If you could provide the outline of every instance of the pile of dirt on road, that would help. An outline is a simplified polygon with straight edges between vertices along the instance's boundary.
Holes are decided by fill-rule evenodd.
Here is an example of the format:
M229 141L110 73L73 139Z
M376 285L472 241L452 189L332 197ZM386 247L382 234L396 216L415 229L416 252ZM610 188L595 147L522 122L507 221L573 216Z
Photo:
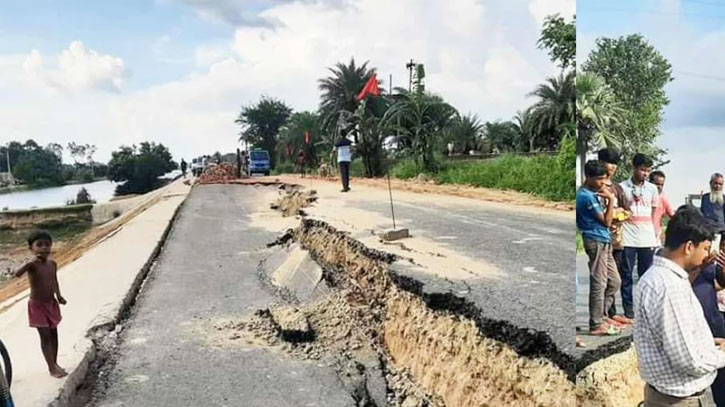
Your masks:
M577 375L576 381L577 405L585 407L636 407L644 398L644 390L645 384L639 373L636 353L633 346L627 351L604 358L588 366Z
M280 211L284 217L294 216L299 215L304 216L304 211L301 209L307 207L311 204L314 203L317 199L315 191L302 192L297 189L291 189L274 204L273 203L272 208Z
M222 163L220 164L208 166L201 175L198 180L198 184L210 184L225 183L237 179L236 172L237 174L236 165L229 163Z

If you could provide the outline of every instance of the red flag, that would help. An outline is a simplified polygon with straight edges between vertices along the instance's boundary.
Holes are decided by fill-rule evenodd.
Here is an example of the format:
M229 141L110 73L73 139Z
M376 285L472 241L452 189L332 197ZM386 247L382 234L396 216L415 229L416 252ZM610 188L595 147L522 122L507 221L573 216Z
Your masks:
M357 101L361 101L363 99L369 94L375 96L379 96L380 92L378 86L377 75L373 74L356 98Z
M307 129L305 132L305 144L309 144L310 139L309 135L309 131Z

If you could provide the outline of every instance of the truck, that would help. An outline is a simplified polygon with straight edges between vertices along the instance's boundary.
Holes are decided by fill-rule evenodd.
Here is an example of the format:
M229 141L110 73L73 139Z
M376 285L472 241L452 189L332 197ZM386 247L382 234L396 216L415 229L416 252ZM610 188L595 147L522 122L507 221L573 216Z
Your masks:
M268 151L259 149L255 149L250 152L249 159L249 174L252 175L256 173L261 173L267 176L270 175L270 159Z

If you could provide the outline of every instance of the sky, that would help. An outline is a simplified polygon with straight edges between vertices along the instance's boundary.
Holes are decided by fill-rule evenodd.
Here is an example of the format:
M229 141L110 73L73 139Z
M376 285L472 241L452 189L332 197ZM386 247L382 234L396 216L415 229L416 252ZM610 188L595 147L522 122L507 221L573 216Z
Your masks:
M594 0L578 0L577 5L577 63L581 66L595 45L596 38L603 37L613 38L634 33L641 33L672 65L674 80L664 88L671 103L664 109L664 122L661 127L662 135L656 143L669 151L666 158L672 162L661 169L667 174L665 190L672 204L683 204L686 194L707 191L710 175L715 172L725 173L725 73L725 2L713 0L610 0L606 2Z
M463 113L475 113L482 121L505 120L534 102L527 94L548 77L558 73L545 51L536 47L542 23L547 14L560 13L568 17L574 15L574 0L449 0L445 1L397 0L127 0L121 1L38 0L4 2L0 18L0 145L12 140L33 139L40 144L72 142L97 145L96 161L107 161L117 147L151 140L168 145L176 160L205 154L235 152L240 128L234 122L242 106L257 102L262 94L281 99L296 111L315 110L319 102L318 79L328 76L327 68L354 58L376 68L386 88L391 74L394 86L406 86L408 74L404 64L411 58L426 65L426 89L438 93Z

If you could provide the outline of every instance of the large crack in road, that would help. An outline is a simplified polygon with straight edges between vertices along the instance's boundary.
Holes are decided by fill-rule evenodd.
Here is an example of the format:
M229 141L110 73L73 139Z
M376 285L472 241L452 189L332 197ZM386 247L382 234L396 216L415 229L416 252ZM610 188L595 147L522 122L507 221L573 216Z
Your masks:
M246 301L243 312L230 312L228 305L217 311L213 305L209 312L189 312L196 301L189 301L184 318L173 318L166 331L177 331L169 343L185 354L191 350L208 355L208 362L217 364L204 368L223 369L221 365L234 365L227 358L252 359L248 371L236 386L250 386L250 389L236 389L247 394L246 405L267 405L272 400L307 397L320 380L334 371L336 385L314 398L319 406L574 406L573 360L558 349L547 334L484 317L478 305L450 293L426 293L423 282L396 272L392 265L401 260L394 255L369 248L330 225L313 219L302 219L300 225L284 235L267 238L267 247L259 246L260 235L246 240L258 248L231 254L217 247L210 253L236 261L255 262L254 283L246 278L239 285L261 288L268 293ZM155 386L189 386L189 378L178 372L174 355L157 347L169 371L155 365L154 356L137 353L154 339L149 338L152 324L174 313L155 319L154 314L167 312L152 305L164 304L170 297L141 291L139 306L129 312L136 320L129 327L120 325L96 338L100 352L73 406L172 405L178 394L139 403L136 395L122 394L129 391L143 393L149 389L138 390L156 381ZM277 379L305 383L305 397L267 390L255 398L254 391L259 379L252 376L294 371L294 375ZM219 394L218 383L205 384L203 375L217 378L215 372L198 375L192 386L214 388L213 399L222 400L208 405L237 405ZM193 215L209 217L210 201L192 196ZM302 207L314 201L287 187L288 197ZM157 285L173 291L169 271L159 270ZM261 362L275 365L273 373L261 368ZM225 277L222 291L228 292L232 281ZM181 219L178 234L189 228ZM174 332L158 333L169 340ZM218 225L225 212L213 217ZM301 207L288 214L304 214ZM276 405L301 405L279 401Z

